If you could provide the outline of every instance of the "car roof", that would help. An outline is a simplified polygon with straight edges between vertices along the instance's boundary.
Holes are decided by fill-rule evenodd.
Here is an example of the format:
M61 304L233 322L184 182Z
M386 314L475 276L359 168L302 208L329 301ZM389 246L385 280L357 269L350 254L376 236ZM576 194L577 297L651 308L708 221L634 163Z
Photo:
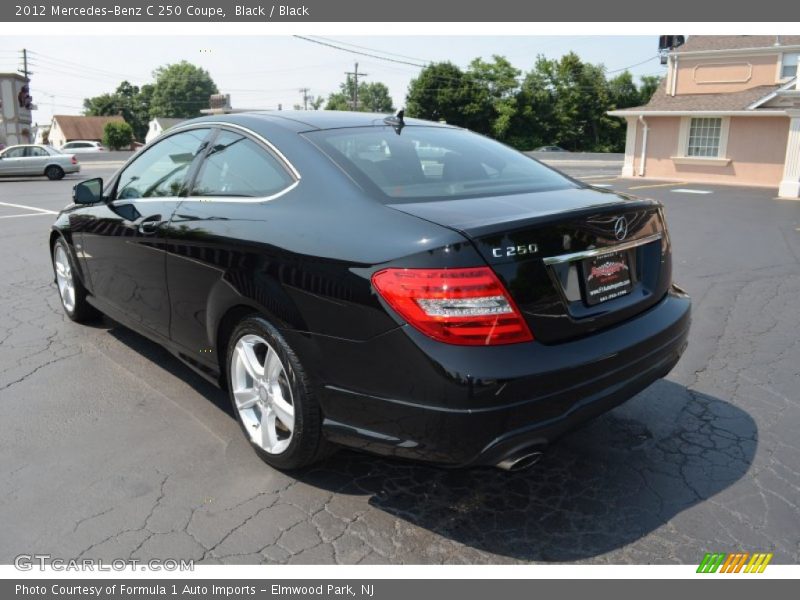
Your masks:
M84 143L99 144L101 143L95 140L68 140L64 145L70 144L73 143Z
M297 132L302 131L384 125L383 121L393 115L382 113L375 113L321 110L317 111L245 111L226 114L212 115L181 123L180 128L191 124L211 121L216 122L227 122L240 125L243 121L255 122L260 121ZM411 118L404 118L405 125L413 125L447 127L454 127L443 123Z

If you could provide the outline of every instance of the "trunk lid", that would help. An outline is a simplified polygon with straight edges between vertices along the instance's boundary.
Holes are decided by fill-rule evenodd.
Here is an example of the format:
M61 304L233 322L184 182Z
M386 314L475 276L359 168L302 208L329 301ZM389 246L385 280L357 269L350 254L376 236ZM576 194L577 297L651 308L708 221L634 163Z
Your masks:
M649 308L662 298L671 284L671 267L669 242L659 202L639 200L592 188L572 188L524 194L451 200L395 203L389 207L455 230L468 238L499 277L524 315L536 339L543 343L555 343L583 336L629 318Z

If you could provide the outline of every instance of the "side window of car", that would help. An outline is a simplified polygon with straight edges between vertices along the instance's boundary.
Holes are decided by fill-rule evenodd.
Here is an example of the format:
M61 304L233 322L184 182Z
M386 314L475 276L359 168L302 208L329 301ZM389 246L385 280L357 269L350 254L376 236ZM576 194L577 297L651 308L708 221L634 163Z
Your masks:
M26 156L31 157L41 157L48 156L47 152L41 148L35 147L28 147L27 149Z
M120 175L114 196L115 199L125 199L155 197L168 197L179 196L184 190L186 176L194 159L204 149L204 141L210 130L206 129L194 129L169 136L145 151L130 164Z
M294 180L284 167L270 152L254 141L240 134L224 130L215 139L213 148L208 152L190 195L199 196L265 197L275 194L292 184Z
M13 148L4 153L3 156L5 158L20 158L24 156L24 152L25 148L21 147L19 148Z

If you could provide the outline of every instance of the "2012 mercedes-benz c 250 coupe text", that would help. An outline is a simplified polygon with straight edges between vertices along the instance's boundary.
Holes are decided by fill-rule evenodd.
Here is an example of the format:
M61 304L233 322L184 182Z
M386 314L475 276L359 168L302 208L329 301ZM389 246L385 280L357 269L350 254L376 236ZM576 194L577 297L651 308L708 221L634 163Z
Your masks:
M621 403L670 371L685 348L690 320L690 299L672 283L670 241L661 204L596 189L567 177L499 143L453 126L394 116L323 111L242 113L199 118L170 130L131 159L107 182L91 179L75 186L73 202L59 214L49 237L55 276L65 312L77 322L101 312L165 346L193 369L227 389L244 434L265 461L279 468L296 468L315 461L337 444L452 466L495 465L512 470L532 463L545 445L570 428Z

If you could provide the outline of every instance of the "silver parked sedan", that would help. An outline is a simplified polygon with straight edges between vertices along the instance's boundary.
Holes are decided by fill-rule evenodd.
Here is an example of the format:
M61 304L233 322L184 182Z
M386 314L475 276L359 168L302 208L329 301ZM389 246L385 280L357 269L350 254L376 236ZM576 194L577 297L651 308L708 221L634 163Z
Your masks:
M76 173L80 171L80 166L76 157L71 154L64 154L52 147L44 145L15 145L7 148L0 153L0 176L46 176L51 180L59 180L69 173Z

